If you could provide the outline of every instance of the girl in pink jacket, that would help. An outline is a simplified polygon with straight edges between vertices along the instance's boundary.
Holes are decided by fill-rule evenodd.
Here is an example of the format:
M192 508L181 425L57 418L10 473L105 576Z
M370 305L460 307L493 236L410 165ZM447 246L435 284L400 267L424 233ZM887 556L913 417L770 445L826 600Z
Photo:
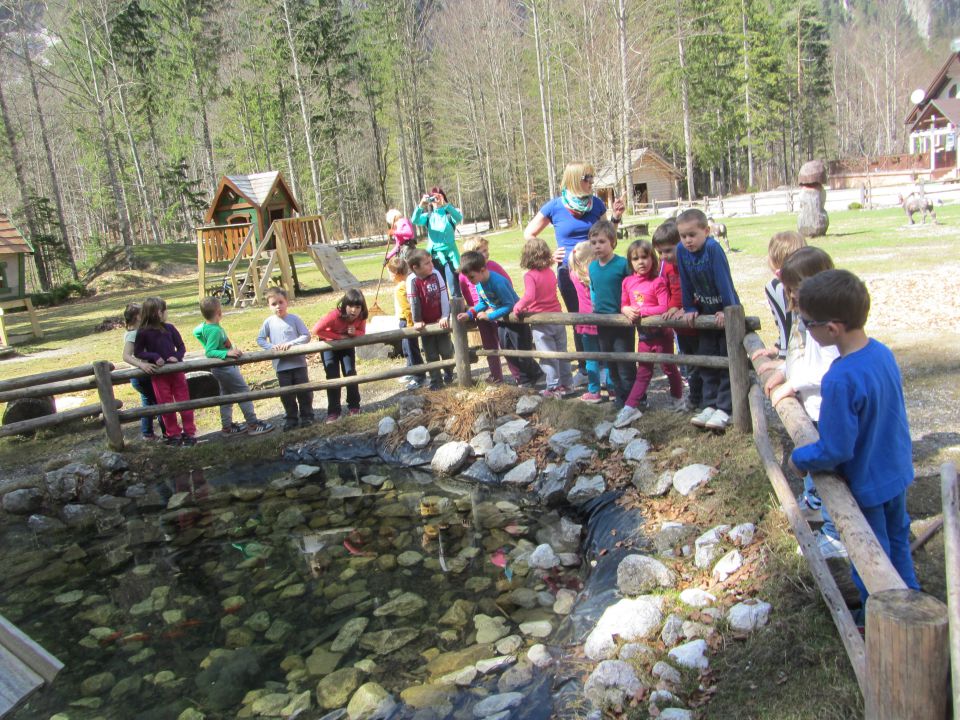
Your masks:
M387 234L394 239L395 245L387 254L384 264L397 254L406 261L410 251L416 247L416 238L411 222L397 209L391 209L386 214L386 221L390 227Z

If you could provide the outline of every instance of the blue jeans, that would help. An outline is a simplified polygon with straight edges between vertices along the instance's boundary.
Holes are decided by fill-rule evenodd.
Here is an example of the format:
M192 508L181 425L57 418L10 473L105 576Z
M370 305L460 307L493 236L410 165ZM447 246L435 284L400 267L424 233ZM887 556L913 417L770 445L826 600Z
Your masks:
M143 407L156 405L156 401L151 380L148 378L131 378L130 385L141 395L141 403ZM149 436L154 434L153 427L153 417L149 416L145 416L140 419L141 436ZM161 418L157 417L158 422L162 434L164 434L164 425Z
M326 379L330 380L342 377L356 376L355 348L328 350L323 351L322 356ZM340 387L327 389L328 415L341 413L341 396ZM346 395L348 409L359 409L360 405L359 384L351 384L346 386Z
M442 261L436 257L432 257L435 268L444 276L444 280L447 286L448 293L451 298L456 297L461 297L462 295L459 283L459 274L453 261Z
M564 264L557 268L558 290L568 313L574 313L580 312L579 307L579 300L576 288L570 276L570 271L568 265ZM583 352L585 349L583 341L583 335L574 332L574 343L576 352ZM585 369L585 362L580 361L578 371L583 372Z
M601 388L600 379L600 361L596 360L585 360L586 373L588 379L587 388L588 392L595 394L599 393ZM595 352L599 350L599 346L597 340L597 336L594 334L583 333L579 334L584 352Z
M635 351L636 334L634 328L626 328L606 326L599 326L597 338L600 351L619 353L631 353ZM622 407L627 399L635 381L637 366L636 362L608 362L607 367L615 395L617 408Z
M899 495L883 504L870 507L860 507L861 511L893 565L909 589L919 590L920 587L916 577L910 549L910 519L906 509L906 490ZM865 604L868 593L854 566L852 573L853 582L860 592L861 599Z
M803 482L804 488L804 495L807 499L807 504L812 508L820 510L823 521L821 532L832 539L841 540L835 524L825 508L818 494L811 475L808 473L804 478Z

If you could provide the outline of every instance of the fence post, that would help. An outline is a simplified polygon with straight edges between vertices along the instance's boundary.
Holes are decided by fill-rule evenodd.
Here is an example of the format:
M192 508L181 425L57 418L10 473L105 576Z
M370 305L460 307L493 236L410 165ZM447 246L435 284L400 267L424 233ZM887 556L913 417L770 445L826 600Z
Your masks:
M453 297L450 301L450 317L457 374L460 386L465 388L473 386L467 331L467 326L456 318L459 313L465 312L466 306L465 301L459 297Z
M93 366L105 429L109 445L113 449L121 452L124 448L124 440L116 405L111 374L113 367L109 361L95 361Z
M653 215L657 215L658 213L658 202L656 198L653 200L652 207Z
M205 252L203 234L202 230L198 228L196 232L198 275L198 293L200 302L204 299L206 292L206 271Z
M756 214L756 194L751 194L749 198L750 202L750 214Z
M944 537L948 611L950 620L949 640L951 657L953 705L955 718L960 711L960 488L958 488L957 471L954 463L945 463L941 468L941 485L944 523L943 527Z
M729 370L732 405L732 418L734 426L742 432L750 432L752 426L749 411L750 365L743 343L746 332L745 313L741 304L724 308L724 324Z

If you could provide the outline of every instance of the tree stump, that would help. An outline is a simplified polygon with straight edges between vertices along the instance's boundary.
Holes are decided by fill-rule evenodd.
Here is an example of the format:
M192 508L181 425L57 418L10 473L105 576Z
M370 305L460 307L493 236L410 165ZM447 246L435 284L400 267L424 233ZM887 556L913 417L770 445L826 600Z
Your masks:
M799 175L799 183L801 187L799 194L798 232L805 237L818 237L826 234L829 226L829 218L825 208L826 192L823 186L827 179L826 168L823 162L819 160L813 160L805 163L801 168Z
M198 399L219 396L220 392L219 384L211 373L207 371L196 371L186 373L186 378L188 386L190 399Z
M7 425L54 414L56 410L54 399L51 395L31 398L22 398L10 401L7 405L2 417L2 424ZM23 435L32 435L34 431L26 431Z

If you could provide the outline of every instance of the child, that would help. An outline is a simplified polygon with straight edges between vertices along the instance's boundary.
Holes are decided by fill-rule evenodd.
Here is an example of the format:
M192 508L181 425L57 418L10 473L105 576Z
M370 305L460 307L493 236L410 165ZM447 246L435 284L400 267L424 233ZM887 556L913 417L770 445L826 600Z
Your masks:
M599 220L590 229L588 237L595 258L589 266L589 277L593 300L593 313L620 315L621 310L621 296L623 280L629 275L629 267L626 258L615 254L617 239L616 225L606 220ZM634 328L611 326L598 326L597 342L601 352L633 353ZM608 369L615 396L617 410L623 407L633 386L636 375L636 362L608 362Z
M519 299L510 282L502 274L491 272L489 261L479 252L472 251L464 253L461 259L461 272L468 277L470 283L477 289L479 298L477 304L469 308L466 312L458 314L458 320L465 321L471 319L496 323L500 346L506 349L527 350L532 349L532 337L530 326L519 323L512 323L505 320ZM536 361L531 358L517 358L513 361L519 371L518 384L533 387L541 375L541 371Z
M697 354L726 357L726 337L722 331L724 319L723 308L739 304L725 254L718 242L708 235L708 225L706 215L699 209L688 209L677 217L677 228L681 241L677 248L678 269L680 274L685 321L691 328L699 314L708 314L716 316L718 330L699 331ZM703 403L706 407L690 420L697 427L723 431L729 423L732 406L729 372L725 369L701 368L700 373L703 383Z
M867 336L863 329L870 307L869 293L861 280L846 270L828 270L802 282L799 293L799 317L810 337L822 346L836 346L840 356L822 378L819 441L795 449L791 456L791 463L802 472L835 471L846 481L855 500L884 550L908 588L919 589L910 552L910 521L906 508L906 490L914 478L911 442L900 373L894 356L886 346ZM853 580L865 602L867 591L854 567Z
M193 330L193 336L203 345L206 357L219 359L238 358L242 355L242 351L232 345L220 323L222 318L222 308L218 299L208 296L199 304L204 321ZM232 422L233 405L229 404L220 405L222 431L224 435L247 433L254 435L264 434L273 430L273 425L258 420L251 400L238 403L246 422L245 427ZM222 395L244 392L248 392L249 388L237 366L211 367L211 373L217 381Z
M513 308L516 315L544 312L562 312L557 293L557 277L552 268L554 262L553 253L544 240L534 237L525 241L522 251L520 265L529 271L524 274L524 293ZM546 375L546 388L541 394L545 397L560 398L572 391L573 383L570 361L566 360L542 359L540 365ZM559 324L539 324L533 326L532 331L534 345L539 351L554 352L566 352L567 346L566 327Z
M666 319L674 319L682 316L683 311L681 281L676 266L676 247L680 243L675 221L669 220L660 225L654 232L652 239L653 245L660 258L660 274L666 281L669 295L668 310L662 316ZM698 367L685 365L681 374L686 379L688 387L688 396L684 402L675 405L676 411L681 412L699 409L702 398L702 380ZM682 328L675 331L677 344L680 354L695 354L697 350L697 332L689 328Z
M264 321L257 338L257 345L265 350L286 350L295 345L306 344L310 339L309 330L298 316L288 312L288 301L286 291L278 287L270 287L266 292L266 299L273 314ZM285 412L284 430L288 431L298 427L298 405L299 407L299 426L304 427L311 425L314 421L313 400L313 391L305 390L296 393L280 396ZM309 377L305 355L294 355L274 359L273 363L280 388L308 383Z
M639 335L638 352L673 353L673 335L662 329L644 329L642 318L661 315L669 309L669 293L666 280L660 276L659 260L651 242L641 239L633 242L628 248L626 257L635 273L623 280L621 301L623 314L638 326ZM635 381L627 400L614 422L615 427L625 427L642 415L637 407L645 395L653 373L653 363L640 362L638 366ZM670 392L675 404L682 402L682 381L677 365L663 364L663 369L669 381Z
M365 323L368 316L368 311L363 293L356 289L349 289L334 308L313 327L313 334L322 340L333 341L362 336L365 332ZM355 347L324 350L322 354L325 376L329 380L343 377L356 376L356 366ZM339 419L341 412L341 395L339 387L326 389L328 408L326 422L331 423ZM346 385L346 396L349 415L356 415L360 413L360 401L359 384Z
M416 248L416 242L415 233L409 220L397 209L390 209L386 214L386 221L389 226L388 235L394 239L395 245L393 249L388 252L385 263L390 261L393 257L397 256L406 261L410 251Z
M788 304L781 278L781 268L788 257L801 248L806 246L806 239L796 231L786 231L774 234L769 241L767 261L773 277L764 287L765 295L779 332L779 336L773 348L764 348L756 351L750 359L755 360L760 357L777 358L782 361L786 358L787 348L791 334L792 315L787 306ZM759 370L764 371L765 367L761 365Z
M124 321L126 329L122 357L125 362L151 375L155 373L157 366L151 363L137 359L134 355L135 342L141 316L141 306L136 303L129 303L124 310ZM131 379L130 384L141 395L141 405L145 407L156 404L151 378L141 378L137 377ZM153 417L147 416L140 419L141 437L145 440L153 440L158 439L153 430ZM161 433L164 434L164 426L162 418L158 417Z
M394 295L394 302L395 314L400 328L412 327L413 321L409 301L406 294L406 279L410 272L407 262L401 256L395 256L387 263L395 282ZM402 339L401 344L402 351L408 368L423 364L419 341L416 337L407 337ZM410 375L400 379L405 382L408 390L414 390L419 388L426 382L426 375L422 374Z
M445 285L453 296L459 296L460 291L457 276L460 257L456 242L455 231L456 225L462 221L463 217L459 210L449 203L443 189L435 185L429 192L423 196L411 219L412 224L427 227L428 240L427 251L440 271L441 277L445 278Z
M489 259L489 244L486 238L478 235L473 235L465 239L463 246L464 252L476 252L483 256L489 270L503 276L512 287L512 281L506 270L496 262ZM479 319L476 324L481 339L482 347L489 350L499 349L498 328L497 323ZM461 266L460 283L460 288L462 296L467 303L468 307L475 307L480 300L475 284L470 281L463 272ZM487 360L490 373L486 380L487 384L499 384L503 382L502 363L500 357L488 356ZM519 382L520 372L512 358L507 358L508 366L514 379Z
M820 389L823 376L839 355L835 346L821 347L800 322L792 322L785 363L781 369L774 372L763 387L775 408L785 397L797 396L815 425L819 421L821 401ZM778 271L790 312L799 313L797 300L800 286L805 279L834 267L831 258L825 251L815 247L803 247L789 256ZM846 557L846 550L841 542L835 525L824 508L814 486L812 476L808 473L804 479L804 492L799 501L802 508L821 511L823 525L818 535L818 546L824 559Z
M449 315L450 311L446 285L443 277L434 267L429 253L421 249L417 249L410 253L408 263L412 271L407 279L406 287L414 329L421 331L430 323L438 323L441 328L449 328ZM422 335L423 348L428 363L443 359L452 358L454 353L452 342L449 334ZM430 390L439 390L442 386L440 370L431 370ZM453 377L452 369L446 368L443 373L443 380L448 383L452 383Z
M150 297L145 300L141 309L141 321L134 344L134 357L159 367L183 361L185 346L180 334L172 324L166 322L167 310L165 301L158 297ZM151 379L155 397L158 404L186 401L190 399L186 378L182 371L154 375ZM166 445L195 445L196 429L193 410L180 411L182 431L175 412L164 413L162 417Z
M594 312L590 289L589 266L594 257L594 253L588 241L582 241L576 244L569 256L568 263L570 270L570 277L577 294L579 312L587 314ZM588 360L584 362L587 378L587 392L580 396L581 401L593 404L602 402L600 379L600 363L596 360ZM574 333L579 336L582 348L586 352L596 352L599 348L597 340L597 325L574 325Z

